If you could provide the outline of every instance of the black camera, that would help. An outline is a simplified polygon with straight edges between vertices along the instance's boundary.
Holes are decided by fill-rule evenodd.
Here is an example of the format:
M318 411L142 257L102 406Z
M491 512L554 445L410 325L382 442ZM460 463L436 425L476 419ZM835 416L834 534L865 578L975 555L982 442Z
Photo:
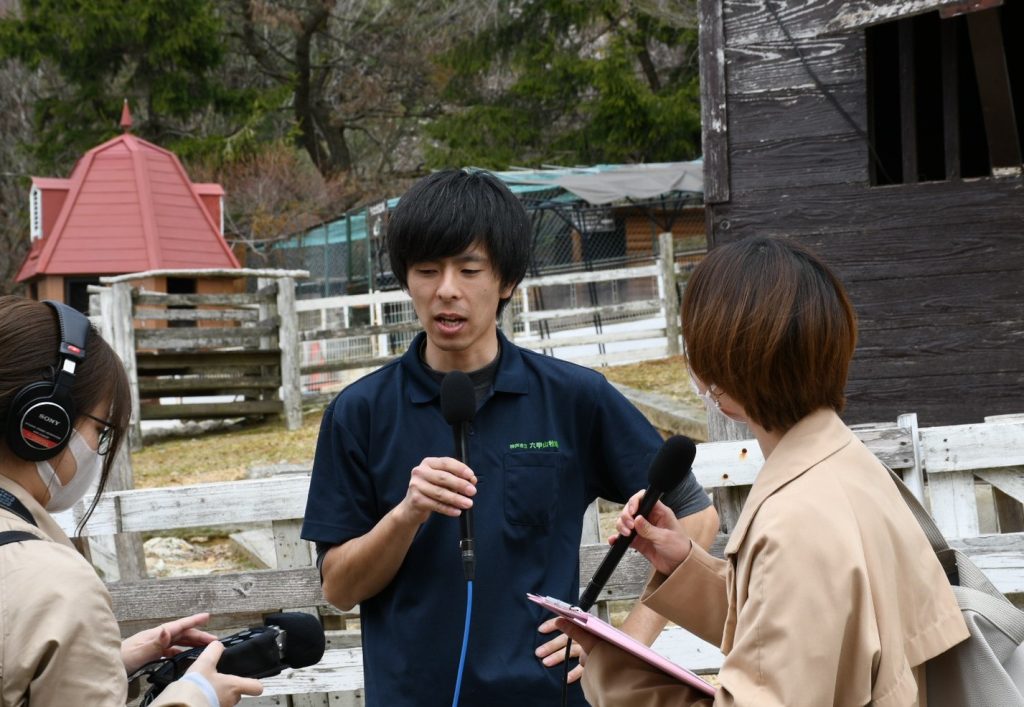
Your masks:
M217 672L253 678L261 678L276 675L286 668L300 668L315 664L322 658L326 644L323 628L316 616L298 612L287 612L269 615L264 620L264 626L252 627L220 639L225 648L217 665ZM181 678L196 660L205 647L197 647L143 667L133 678L145 675L151 686L140 704L141 707L148 705L172 682Z

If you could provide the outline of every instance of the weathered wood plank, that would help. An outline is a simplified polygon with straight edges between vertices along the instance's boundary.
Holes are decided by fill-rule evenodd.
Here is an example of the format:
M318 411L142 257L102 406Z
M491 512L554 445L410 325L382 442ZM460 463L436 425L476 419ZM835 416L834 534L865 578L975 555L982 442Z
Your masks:
M520 284L520 288L551 287L549 286L607 282L634 279L658 277L658 265L642 266L556 274L527 278Z
M979 478L991 484L995 489L1000 491L1011 500L1015 501L1019 506L1024 500L1024 466L1018 466L996 469L975 471L974 474Z
M962 0L885 0L859 0L843 3L825 25L824 29L828 32L843 32L860 29L873 25L893 21L936 10L949 5L962 4Z
M246 293L232 294L170 294L143 292L136 295L134 299L136 306L181 306L222 305L235 306L256 304L262 301L276 298L276 286L273 292Z
M776 41L783 39L787 30L791 37L802 41L828 34L847 33L851 30L935 10L942 6L953 4L961 0L858 0L854 3L847 0L793 0L786 2L772 1L770 8L765 0L729 0L725 5L725 34L730 45L738 46L767 40Z
M297 312L317 311L323 309L339 310L346 308L353 308L368 307L378 303L412 302L407 292L399 290L378 292L358 295L349 295L305 300L301 299L296 301L296 308Z
M281 381L281 399L286 426L288 430L298 430L302 424L302 390L300 368L295 291L295 281L290 278L281 278L278 283L278 291L277 302L279 327L277 344L281 354L279 366Z
M194 351L172 352L138 352L137 357L137 366L140 371L150 372L171 369L180 369L190 372L194 369L199 372L220 368L230 371L238 368L276 366L280 360L280 352L274 348L267 350L239 351Z
M110 297L106 302L110 305L111 328L113 336L112 345L123 363L129 383L131 398L131 425L128 442L130 449L136 451L142 448L142 441L140 399L138 387L137 358L135 332L132 320L132 288L126 282L112 285Z
M858 230L836 229L827 233L796 236L800 242L826 255L831 266L841 271L846 283L869 283L877 280L902 279L909 276L968 275L976 274L982 277L1006 265L997 261L1005 259L1010 267L1018 261L1012 256L1016 249L1024 248L1024 235L1019 227L1024 219L1024 214L1015 214L1011 210L1001 214L988 214L989 220L970 229L963 228L960 224L946 224L940 227L925 224L876 231L877 237L885 247L865 248L864 231ZM871 296L868 289L862 296Z
M979 521L977 505L974 489L974 476L968 472L952 472L950 473L929 476L929 484L930 512L940 532L947 537L973 537L979 534Z
M362 649L358 648L332 650L325 652L323 659L317 665L297 670L286 670L279 675L262 680L265 695L289 695L315 693L337 692L353 690L363 687Z
M754 93L729 95L729 130L733 141L750 144L760 139L773 141L790 140L806 137L821 137L849 133L852 129L830 100L816 88L773 89ZM833 97L846 112L854 117L857 125L863 129L866 123L864 86L862 80L855 83L831 86L830 91Z
M365 337L386 334L411 332L421 330L421 325L416 321L369 326L353 327L332 329L302 330L299 334L300 341L314 341L328 339Z
M926 501L924 486L924 477L923 458L921 452L918 419L916 413L906 413L898 416L897 425L908 433L910 439L905 443L907 452L907 464L901 475L904 482L917 499L923 505Z
M251 322L258 321L259 315L258 311L254 309L238 309L222 310L200 309L150 309L136 307L133 317L138 320L191 321L228 321Z
M278 400L245 400L227 403L192 403L170 404L141 404L141 413L142 419L152 420L165 419L192 419L234 417L243 417L248 415L271 414L278 414L284 411L283 403Z
M308 278L310 273L306 270L293 270L254 268L220 268L174 269L162 268L139 272L110 276L104 276L100 278L102 284L129 282L151 277L203 277L235 279L246 277L291 277L299 279Z
M664 302L663 317L665 324L666 345L669 356L679 355L681 348L681 332L679 284L676 277L676 271L673 252L674 246L674 235L670 232L663 232L658 235L659 249L658 263L661 269L659 280Z
M737 46L727 45L725 51L728 73L728 84L730 133L735 122L732 110L735 97L769 91L803 89L821 93L808 70L812 71L822 83L830 88L838 84L860 83L862 102L856 110L863 114L863 85L865 53L864 36L860 33L847 34L803 40L796 46L787 40L759 42Z
M303 517L309 484L309 474L289 474L263 479L186 485L155 489L139 489L104 495L86 529L86 534L108 534L112 528L143 531L227 524L253 523L287 519L299 519ZM119 509L120 521L114 521L113 513L115 507Z
M103 494L89 523L83 531L83 536L108 535L118 532L143 531L303 518L309 481L309 474L291 474L286 476L242 481L200 484L156 489L140 489ZM751 485L764 460L755 440L699 443L693 471L697 479L706 489L721 486ZM854 430L874 454L894 468L905 468L912 463L908 432L893 424Z
M515 321L524 322L531 322L553 320L580 317L588 317L597 313L603 317L621 314L634 313L657 312L663 304L658 300L640 300L611 305L557 309L534 310L515 316Z
M268 613L298 604L316 605L323 603L318 571L313 567L284 570L261 570L238 573L152 579L129 582L116 582L108 585L113 601L114 614L118 621L152 620L155 624L165 620L191 614L201 610L215 614L249 612Z
M714 204L728 201L730 197L730 172L728 138L728 122L726 65L723 14L723 3L719 0L700 0L699 43L700 56L705 57L700 66L702 145L704 160L704 199L706 204Z
M994 469L1024 465L1024 421L1008 421L939 427L924 428L920 430L923 459L925 468L930 477L937 474L982 469Z
M1019 328L1024 321L1024 317L1011 315L1012 305L1005 304L1001 307L994 306L997 315L1005 315L1004 321L988 322L981 312L958 310L948 312L936 307L930 314L928 325L915 325L910 312L893 312L894 322L885 322L881 314L876 318L868 314L862 315L863 334L857 354L859 371L885 377L907 373L906 368L913 368L918 375L932 377L957 372L993 372L1019 370L1019 356L1014 356L1014 349L1020 349L1022 339ZM989 323L987 330L982 335L973 330L981 323ZM942 334L951 327L963 327L965 331L952 333ZM927 367L922 367L922 360L914 360L914 353L927 358ZM949 297L950 306L956 306L956 298Z
M961 550L971 558L1001 592L1008 594L1024 594L1024 533L1008 533L965 538L949 539L950 546Z
M843 418L855 422L890 418L900 414L912 404L922 424L971 423L989 413L1010 413L1021 408L1020 373L1016 371L997 373L961 373L954 375L903 377L880 379L864 376L852 370L847 387L848 404ZM950 410L950 400L958 401L957 408ZM965 395L963 391L970 391L970 395Z
M333 361L320 364L309 364L301 366L300 371L302 375L360 369L367 368L376 368L384 365L399 357L395 356Z
M137 329L135 335L137 343L144 348L149 347L170 346L172 341L176 346L183 342L198 346L225 345L226 342L234 345L276 333L278 328L276 324L270 323L240 327L196 328L185 328Z
M734 137L730 150L731 181L734 192L747 192L769 187L773 190L797 188L830 184L845 185L854 183L867 185L868 181L867 145L859 134L849 132L825 136L811 136L776 141L768 140L740 143Z
M277 564L280 569L310 567L313 563L313 556L310 543L300 538L302 521L298 519L274 521L272 525ZM292 699L294 707L327 707L328 703L326 695L295 695ZM316 602L301 607L299 602L286 608L287 611L300 611L319 617L316 606L324 602L319 598Z
M900 229L934 227L933 237L945 233L959 237L965 229L952 229L958 225L972 225L971 231L993 219L1020 219L1024 213L1024 178L982 179L869 188L861 183L813 185L796 190L775 188L769 181L756 190L733 194L732 202L716 206L716 234L723 218L730 222L726 242L753 235L781 235L786 236L830 234L834 232L871 233L881 244ZM851 214L849 228L838 228L836 214ZM1014 237L1014 231L1003 231L1003 236Z
M769 9L765 0L730 0L724 3L724 23L725 35L730 46L737 46L766 41L781 41L786 39L786 33L795 40L813 39L820 34L826 21L835 16L846 3L842 0L798 0L782 3L774 3Z
M141 396L181 394L185 393L206 395L232 393L242 390L261 390L268 389L275 392L281 384L280 376L242 376L231 378L224 376L192 376L173 378L159 378L139 377L139 388Z
M666 335L664 326L645 330L631 331L616 331L595 335L555 337L544 339L517 337L516 344L521 347L536 350L574 346L642 340L664 338Z

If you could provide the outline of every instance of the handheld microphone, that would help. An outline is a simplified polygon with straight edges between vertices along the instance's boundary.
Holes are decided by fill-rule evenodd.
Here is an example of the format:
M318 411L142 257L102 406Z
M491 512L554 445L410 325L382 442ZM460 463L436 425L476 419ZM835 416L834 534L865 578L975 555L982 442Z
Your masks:
M690 471L696 454L696 444L688 437L676 435L666 440L651 464L648 474L649 486L642 498L636 515L647 517L662 494L676 487ZM618 535L608 553L596 571L576 605L585 611L589 610L598 598L601 590L607 582L618 563L637 534L634 532L627 536Z
M467 438L467 426L475 417L476 399L473 383L463 371L454 370L446 374L442 381L440 392L440 403L444 418L453 428L455 447L455 458L468 465L469 461ZM475 556L473 526L471 509L464 509L460 514L460 548L465 579L473 581L475 573Z
M318 617L300 612L284 612L266 616L263 626L249 628L220 639L225 648L217 664L217 672L253 678L262 678L279 674L286 668L301 668L316 664L322 659L326 646L325 635ZM150 704L170 683L182 677L206 647L195 647L166 659L149 664L133 675L131 679L146 674L151 687L140 704L143 707Z

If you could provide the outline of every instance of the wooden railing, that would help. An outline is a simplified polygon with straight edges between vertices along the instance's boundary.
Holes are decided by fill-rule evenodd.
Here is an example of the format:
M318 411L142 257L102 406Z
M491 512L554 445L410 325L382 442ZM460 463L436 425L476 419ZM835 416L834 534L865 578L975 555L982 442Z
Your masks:
M556 274L526 278L520 283L500 323L503 333L521 347L543 351L589 366L666 357L680 353L679 293L688 273L704 251L675 253L671 233L659 237L660 254L653 264L626 268ZM297 300L296 309L304 323L298 335L304 350L301 373L309 378L307 388L319 389L323 375L378 366L403 353L407 342L420 328L407 293L400 290L366 294ZM634 286L649 294L641 298L620 295L625 300L601 305L579 304L565 307L536 309L537 292L556 287L589 288L601 283L613 283L622 291ZM640 318L643 323L622 328L620 321ZM332 347L346 349L344 354L332 355L327 351ZM365 324L355 324L357 311Z
M114 492L103 497L84 531L86 537L229 524L268 523L272 526L278 568L227 574L118 582L109 584L117 617L125 633L202 609L215 614L214 628L222 631L260 621L260 614L296 608L319 612L327 625L339 625L328 632L329 650L319 665L266 679L267 697L248 704L282 704L273 696L295 695L294 705L357 705L363 679L358 634L339 627L349 617L324 603L310 545L298 538L310 477L302 473L260 480ZM854 430L874 454L901 474L915 492L930 500L933 517L952 543L970 555L1001 591L1010 594L1024 593L1024 532L980 535L974 483L984 481L998 487L1018 502L1024 499L1024 415L992 418L980 424L918 429L913 414L901 416L901 424L862 425ZM763 461L755 440L699 444L693 473L706 490L752 485ZM700 671L714 671L722 664L719 650L674 626L664 631L654 647L681 665ZM637 599L650 571L642 557L630 550L601 594L600 602ZM593 525L587 527L580 553L581 586L587 582L608 549L595 540ZM82 506L58 518L65 527L71 528ZM719 536L713 550L720 555L727 538Z
M126 366L132 391L132 447L137 450L142 444L141 420L239 417L274 414L283 416L289 430L300 427L302 410L298 355L297 318L295 307L295 278L308 275L305 271L241 270L158 270L101 278L102 287L92 287L91 313ZM216 277L234 280L255 279L254 292L193 294L173 294L144 291L137 283L160 277L170 277L207 280ZM234 398L229 403L201 399L226 395Z

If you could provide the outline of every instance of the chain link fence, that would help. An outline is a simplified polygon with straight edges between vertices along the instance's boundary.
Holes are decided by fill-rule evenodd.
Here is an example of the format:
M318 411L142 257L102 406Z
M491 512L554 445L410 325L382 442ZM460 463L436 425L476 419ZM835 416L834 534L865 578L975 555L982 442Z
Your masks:
M706 244L703 209L698 196L688 195L670 200L611 207L595 207L577 202L558 202L531 194L524 202L531 219L533 243L528 275L534 277L556 273L617 268L650 263L657 255L658 234L669 229L674 233L677 246L682 251L703 249ZM309 270L310 278L300 284L297 294L301 299L397 289L398 284L392 273L380 233L374 233L375 220L365 209L331 222L325 223L258 253L251 253L246 264L251 267L274 267ZM620 296L614 282L585 293L554 289L545 295L547 307L576 306L581 297L590 304L608 304Z
M578 201L564 201L564 191L533 192L523 201L531 220L533 244L527 278L563 273L626 268L653 264L658 254L658 234L667 231L673 232L678 262L695 264L706 248L704 213L700 195L690 194L648 202L597 208ZM249 258L248 266L309 270L310 279L298 282L297 295L301 300L399 289L383 245L384 203L318 226ZM661 299L656 276L577 284L543 285L529 288L526 301L517 292L509 306L512 314L603 306ZM354 307L336 311L299 312L299 331L323 330L337 332L351 327L410 322L417 318L410 301L381 304L376 312L370 307ZM648 310L612 315L584 314L533 323L530 330L517 319L515 333L549 337L553 332L578 329L602 333L603 326L660 315L656 304ZM372 335L303 341L302 363L366 358L378 352L381 344ZM333 390L346 381L347 374L329 373L306 377L306 390ZM415 333L388 333L387 349L394 353L406 350Z

